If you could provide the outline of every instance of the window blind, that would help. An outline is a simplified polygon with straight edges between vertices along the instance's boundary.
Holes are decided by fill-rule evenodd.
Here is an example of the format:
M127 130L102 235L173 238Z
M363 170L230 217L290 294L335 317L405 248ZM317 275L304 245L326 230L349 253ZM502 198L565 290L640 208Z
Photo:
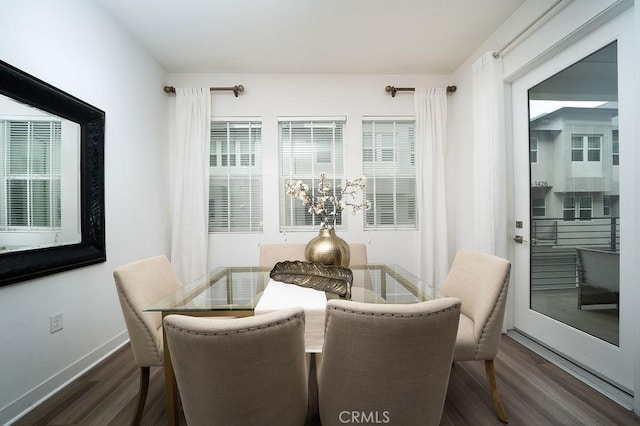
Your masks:
M209 232L262 232L262 183L261 160L262 156L261 123L254 121L212 121L211 126L210 167L209 211Z
M415 129L415 124L413 120L403 120L385 119L363 120L363 173L368 178L366 198L372 202L372 208L365 213L365 229L382 229L417 228Z
M321 221L306 210L300 201L289 196L286 190L286 183L292 180L301 180L314 190L318 185L320 174L325 173L334 190L340 186L344 176L344 118L279 118L280 178L280 230L305 230L318 229ZM336 218L336 226L340 228L344 220L341 215Z
M0 163L0 174L2 181L2 189L0 193L0 226L5 230L26 230L31 231L61 229L61 123L56 121L3 120L0 123L2 131L0 142L3 154Z

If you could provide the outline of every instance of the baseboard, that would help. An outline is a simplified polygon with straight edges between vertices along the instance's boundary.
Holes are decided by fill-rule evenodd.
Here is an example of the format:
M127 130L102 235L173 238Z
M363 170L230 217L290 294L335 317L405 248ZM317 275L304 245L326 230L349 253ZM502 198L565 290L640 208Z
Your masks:
M560 368L606 396L620 405L629 410L633 410L634 399L628 390L619 387L599 377L594 373L566 358L548 348L529 336L517 330L510 329L507 333L509 337L546 359Z
M0 409L0 424L5 425L10 425L48 399L53 395L116 351L129 341L128 332L125 330L107 342L39 385L35 387L11 403Z

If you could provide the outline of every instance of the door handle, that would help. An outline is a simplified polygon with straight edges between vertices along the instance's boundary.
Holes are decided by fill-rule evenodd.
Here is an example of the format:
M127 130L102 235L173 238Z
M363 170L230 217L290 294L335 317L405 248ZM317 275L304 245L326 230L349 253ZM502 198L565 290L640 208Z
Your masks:
M513 237L514 242L515 242L519 244L523 244L524 243L528 241L524 240L523 236L517 235Z

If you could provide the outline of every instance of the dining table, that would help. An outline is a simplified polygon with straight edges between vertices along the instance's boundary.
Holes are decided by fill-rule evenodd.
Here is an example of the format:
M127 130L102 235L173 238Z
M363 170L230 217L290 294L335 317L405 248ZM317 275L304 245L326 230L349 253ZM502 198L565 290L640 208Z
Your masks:
M256 315L279 309L299 306L305 310L305 343L306 351L312 354L321 352L324 336L324 321L326 301L332 298L342 297L334 293L320 291L310 288L273 280L270 276L271 269L251 266L220 266L212 269L201 277L186 284L179 289L145 308L145 312L161 312L163 317L172 314L199 316L240 317ZM400 266L393 264L369 264L350 267L353 277L351 288L350 300L366 303L415 303L432 299L436 296L435 288ZM167 418L169 426L178 424L178 388L164 331L164 362Z

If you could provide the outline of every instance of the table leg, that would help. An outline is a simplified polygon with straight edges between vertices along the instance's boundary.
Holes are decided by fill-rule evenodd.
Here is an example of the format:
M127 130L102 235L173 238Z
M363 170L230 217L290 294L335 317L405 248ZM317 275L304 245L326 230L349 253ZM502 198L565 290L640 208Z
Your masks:
M318 390L317 383L317 353L307 353L310 361L309 369L308 388L308 405L306 425L315 425L319 424Z
M164 357L165 385L166 395L166 412L168 424L170 426L175 426L179 424L178 411L178 398L177 385L167 342L166 335L163 327ZM163 312L163 317L165 316Z

